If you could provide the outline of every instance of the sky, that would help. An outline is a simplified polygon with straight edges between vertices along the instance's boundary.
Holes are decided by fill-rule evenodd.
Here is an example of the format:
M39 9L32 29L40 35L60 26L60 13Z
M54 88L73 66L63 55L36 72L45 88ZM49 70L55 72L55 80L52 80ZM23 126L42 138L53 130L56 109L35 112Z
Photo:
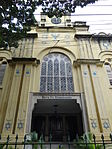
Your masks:
M75 14L73 14L72 19L72 21L86 21L88 26L90 26L89 30L91 33L95 33L104 32L108 34L109 33L111 33L112 35L112 0L99 0L97 1L93 4L89 4L89 5L83 8L79 7L76 8Z
M88 23L86 24L90 26L89 31L91 32L89 33L94 33L105 32L106 34L111 33L112 35L112 0L99 0L94 3L95 4L90 4L82 8L81 7L77 7L74 15L73 13L71 18L72 22L77 21L85 21ZM36 13L39 13L39 10L37 10Z

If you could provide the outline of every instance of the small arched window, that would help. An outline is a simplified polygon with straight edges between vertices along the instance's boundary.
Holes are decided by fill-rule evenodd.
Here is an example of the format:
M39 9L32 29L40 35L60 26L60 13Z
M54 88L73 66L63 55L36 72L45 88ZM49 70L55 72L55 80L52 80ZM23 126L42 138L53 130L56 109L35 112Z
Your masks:
M7 63L5 62L3 62L0 66L0 85L2 85L3 80L6 68Z
M112 84L112 70L111 66L107 63L106 62L105 66L109 80L111 86Z
M41 67L41 71L40 84L40 92L49 92L60 93L58 92L62 93L69 92L74 92L73 80L72 73L72 68L71 63L69 58L63 54L57 53L53 53L46 55L43 59Z

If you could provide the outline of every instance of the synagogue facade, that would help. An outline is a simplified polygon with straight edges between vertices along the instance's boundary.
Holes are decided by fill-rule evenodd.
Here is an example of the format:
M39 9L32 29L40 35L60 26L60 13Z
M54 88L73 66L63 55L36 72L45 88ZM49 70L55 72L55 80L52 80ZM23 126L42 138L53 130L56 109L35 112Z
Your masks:
M53 18L51 19L44 15L41 15L41 21L36 26L32 27L32 30L28 33L27 37L22 39L19 43L19 47L8 50L0 49L0 134L4 137L8 135L8 134L13 136L16 134L22 136L31 132L36 131L39 137L43 135L45 141L49 141L49 136L52 135L52 141L66 141L69 135L71 141L73 141L77 134L80 136L87 132L93 133L97 136L100 136L102 132L105 136L109 136L109 134L112 130L112 53L112 36L104 33L92 34L89 31L89 26L86 25L86 22L71 22L70 16L65 16L61 18Z

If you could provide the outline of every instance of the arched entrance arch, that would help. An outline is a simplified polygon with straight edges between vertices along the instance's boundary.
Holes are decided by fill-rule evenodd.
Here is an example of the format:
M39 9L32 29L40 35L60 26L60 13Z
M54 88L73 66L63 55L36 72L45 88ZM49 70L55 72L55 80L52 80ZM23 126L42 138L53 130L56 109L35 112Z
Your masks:
M75 139L76 135L80 135L79 136L83 134L82 119L82 115L80 106L75 100L65 99L48 99L42 100L40 99L35 105L32 114L32 121L31 130L32 132L35 131L38 133L38 137L43 136L45 141L50 141L50 136L52 136L52 141L67 141L68 137L70 138L70 141L72 141Z

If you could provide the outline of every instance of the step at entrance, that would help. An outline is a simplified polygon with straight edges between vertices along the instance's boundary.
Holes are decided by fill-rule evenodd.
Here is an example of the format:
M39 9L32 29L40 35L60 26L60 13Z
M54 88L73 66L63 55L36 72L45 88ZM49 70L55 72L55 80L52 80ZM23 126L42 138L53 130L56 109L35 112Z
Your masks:
M42 145L43 146L38 145L37 148L40 149L78 149L73 147L75 146L71 145L70 146L67 144L60 144L62 143L58 144L57 143L55 144L54 142L53 145L52 143L50 147L50 144ZM26 144L25 149L33 149L32 145L27 145Z

